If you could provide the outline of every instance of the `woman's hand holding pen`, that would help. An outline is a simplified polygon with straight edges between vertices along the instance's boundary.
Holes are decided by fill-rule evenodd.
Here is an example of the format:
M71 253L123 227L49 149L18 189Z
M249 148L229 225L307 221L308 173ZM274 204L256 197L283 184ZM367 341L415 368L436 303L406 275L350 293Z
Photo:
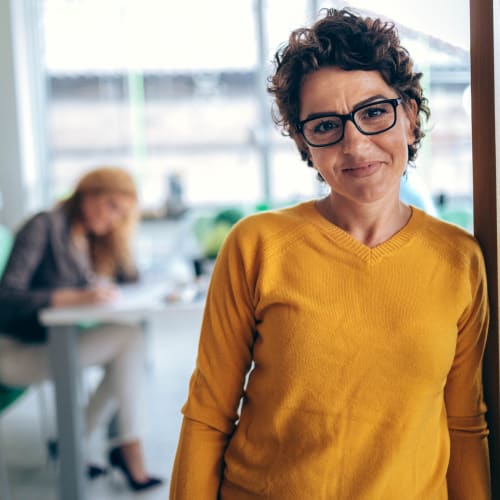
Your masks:
M80 305L87 305L104 303L112 301L117 295L118 291L116 286L110 283L100 284L87 288L63 288L55 290L52 294L51 301L51 307L60 307Z

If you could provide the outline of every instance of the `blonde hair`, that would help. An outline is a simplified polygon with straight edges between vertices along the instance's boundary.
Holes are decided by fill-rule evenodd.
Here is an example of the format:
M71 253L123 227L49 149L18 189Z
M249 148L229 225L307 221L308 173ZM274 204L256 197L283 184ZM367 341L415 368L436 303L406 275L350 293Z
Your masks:
M136 270L131 249L131 239L138 217L138 209L132 209L127 213L123 222L108 234L100 236L91 234L87 236L90 256L94 270L97 274L111 277L121 273L125 275L135 275ZM72 225L82 220L81 206L84 196L106 194L120 194L128 196L135 201L137 206L137 190L132 176L124 169L117 167L100 167L86 173L78 182L71 196L60 204L67 212Z

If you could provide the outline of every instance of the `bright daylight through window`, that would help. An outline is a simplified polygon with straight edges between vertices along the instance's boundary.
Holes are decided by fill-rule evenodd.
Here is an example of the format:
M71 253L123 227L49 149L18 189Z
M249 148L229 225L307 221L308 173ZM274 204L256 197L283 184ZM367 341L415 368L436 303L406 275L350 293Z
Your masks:
M468 2L464 1L423 2L435 15L428 16L429 9L410 10L397 0L357 1L282 0L192 1L189 15L182 2L99 0L43 0L43 14L49 162L47 182L52 200L65 196L81 172L99 163L124 165L134 173L140 187L141 205L146 215L162 215L176 195L188 206L245 205L245 209L289 204L322 191L313 172L302 162L291 141L278 133L271 121L271 101L265 90L273 53L284 40L292 27L309 22L319 8L352 6L356 9L395 20L402 39L424 76L424 85L432 113L415 169L410 169L408 185L403 185L412 203L417 195L443 216L471 230L472 218L472 170L470 120ZM453 12L453 23L438 22Z

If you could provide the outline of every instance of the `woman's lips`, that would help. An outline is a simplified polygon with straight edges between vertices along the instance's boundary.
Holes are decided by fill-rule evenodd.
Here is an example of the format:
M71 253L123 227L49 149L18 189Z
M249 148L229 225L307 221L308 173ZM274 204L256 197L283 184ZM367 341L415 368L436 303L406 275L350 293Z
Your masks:
M373 174L379 170L382 166L382 162L368 162L354 165L343 169L342 172L350 176L357 177L364 177L369 176Z

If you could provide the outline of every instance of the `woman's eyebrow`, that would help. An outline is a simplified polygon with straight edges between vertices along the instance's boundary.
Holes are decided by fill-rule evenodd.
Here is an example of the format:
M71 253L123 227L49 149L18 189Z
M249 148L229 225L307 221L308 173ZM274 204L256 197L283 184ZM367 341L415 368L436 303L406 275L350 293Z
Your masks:
M352 110L354 111L358 108L375 101L389 99L386 95L381 94L377 94L364 99L353 106ZM315 118L319 118L331 115L344 115L335 111L324 111L322 112L318 112L309 114L305 119L306 120Z
M372 96L357 103L353 108L353 110L377 100L384 99L382 100L388 99L390 98L385 95L379 94Z

